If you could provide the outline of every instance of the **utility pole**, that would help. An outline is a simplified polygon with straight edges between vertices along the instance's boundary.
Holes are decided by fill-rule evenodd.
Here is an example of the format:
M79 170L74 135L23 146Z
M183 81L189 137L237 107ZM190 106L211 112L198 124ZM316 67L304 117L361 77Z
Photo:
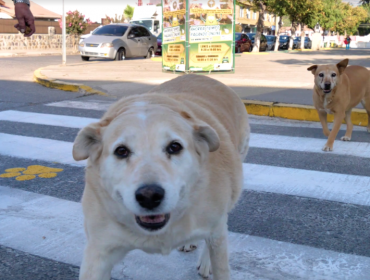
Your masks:
M62 65L66 65L66 20L65 13L64 0L63 1L63 6L62 13L63 11L62 20L62 26L63 24L62 33Z

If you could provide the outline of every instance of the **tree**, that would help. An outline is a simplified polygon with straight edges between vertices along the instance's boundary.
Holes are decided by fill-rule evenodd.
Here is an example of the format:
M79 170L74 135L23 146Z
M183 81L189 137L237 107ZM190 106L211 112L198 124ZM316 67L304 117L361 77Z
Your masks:
M342 16L343 20L341 21L336 22L333 28L333 30L337 31L342 34L344 34L348 33L352 34L356 33L361 22L365 21L367 19L368 15L367 11L361 6L359 7L353 7L347 3L341 3L341 8Z
M85 15L84 15L77 10L73 12L71 11L67 12L66 23L66 33L74 35L80 35L84 33L87 29L90 24L92 24L91 20L89 18L85 20ZM59 24L61 28L63 28L61 19L59 19Z
M319 13L316 14L316 17L312 20L318 22L323 30L323 35L325 35L326 31L334 31L334 28L337 23L344 20L344 14L341 10L341 8L342 0L322 0L322 4Z
M115 14L115 17L110 17L106 15L106 20L110 22L111 23L124 23L126 19L125 18L124 14L121 16L117 16L117 14Z
M266 1L264 0L251 0L249 1L252 6L252 11L256 12L257 10L259 13L259 15L257 23L257 31L254 40L254 44L252 52L259 52L260 46L260 41L261 35L263 31L264 25L264 17L266 10ZM242 8L246 8L250 6L240 1L236 0L236 4Z
M133 7L129 5L127 5L124 11L124 17L128 19L129 20L131 20L133 16L134 12L134 7Z
M361 0L359 1L361 5L366 5L370 4L370 0Z
M292 22L290 20L289 16L286 15L282 17L283 26L286 27L291 27Z
M293 44L294 37L296 30L297 26L300 24L306 24L311 23L312 19L318 11L321 4L321 0L302 0L298 1L294 0L266 0L267 9L271 12L281 17L288 16L292 26L291 31L292 35L289 44L289 48L291 51Z
M260 48L260 41L261 35L263 32L265 18L266 6L263 0L255 0L253 1L254 7L253 11L254 10L258 10L259 14L258 20L257 23L257 30L254 41L253 52L259 52Z

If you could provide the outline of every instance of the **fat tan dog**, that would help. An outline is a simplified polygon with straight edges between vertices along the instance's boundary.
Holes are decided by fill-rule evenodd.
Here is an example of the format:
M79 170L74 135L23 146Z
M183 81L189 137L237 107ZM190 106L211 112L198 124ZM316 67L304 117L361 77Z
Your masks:
M230 88L215 80L202 76L186 75L165 83L146 94L133 96L120 100L111 107L98 123L94 123L81 130L76 138L73 149L74 160L88 159L86 171L86 183L82 200L87 240L87 244L80 272L80 280L108 280L114 265L118 262L131 250L140 249L148 253L157 253L168 254L175 248L205 239L206 244L198 265L198 273L205 277L209 277L211 266L215 280L230 280L227 244L227 225L228 213L234 206L240 195L243 181L242 163L248 151L250 132L247 113L243 104L239 98Z
M361 66L351 66L347 67L349 60L345 59L336 65L314 65L306 69L315 75L315 83L313 91L313 97L314 105L318 113L323 129L324 135L329 137L322 151L332 151L334 142L340 128L343 119L345 119L347 126L346 134L340 139L344 141L350 141L352 133L353 127L351 120L351 110L361 102L368 115L368 122L367 131L370 132L370 72L365 68ZM334 114L334 122L332 131L328 130L327 119L327 114Z

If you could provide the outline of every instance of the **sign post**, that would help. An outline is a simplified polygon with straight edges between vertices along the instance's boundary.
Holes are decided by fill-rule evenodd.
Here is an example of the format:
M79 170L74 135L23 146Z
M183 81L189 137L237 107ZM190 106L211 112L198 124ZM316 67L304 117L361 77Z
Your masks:
M183 72L187 73L208 72L234 72L235 68L235 46L234 42L235 18L235 5L234 0L162 0L163 14L162 52L163 62L163 71Z

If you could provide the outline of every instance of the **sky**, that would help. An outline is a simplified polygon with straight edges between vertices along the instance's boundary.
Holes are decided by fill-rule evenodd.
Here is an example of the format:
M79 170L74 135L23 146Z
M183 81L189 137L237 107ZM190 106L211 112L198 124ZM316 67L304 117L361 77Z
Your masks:
M127 5L135 6L138 0L105 0L101 1L95 0L64 0L65 8L65 12L71 11L77 10L85 14L86 18L90 18L94 22L96 21L101 22L101 18L105 18L105 14L111 17L116 14L120 16L123 14L123 11ZM62 4L63 0L31 0L34 2L55 13L62 14Z

